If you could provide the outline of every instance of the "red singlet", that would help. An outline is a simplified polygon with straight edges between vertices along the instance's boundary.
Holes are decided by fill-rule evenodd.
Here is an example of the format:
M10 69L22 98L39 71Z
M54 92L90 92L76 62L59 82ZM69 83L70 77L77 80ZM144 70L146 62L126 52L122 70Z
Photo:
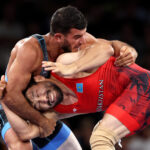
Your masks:
M51 74L56 78L63 83L73 91L76 95L78 99L76 103L69 105L62 105L60 104L54 108L56 111L62 113L91 113L106 110L106 112L114 116L119 120L132 132L140 129L145 127L146 125L150 124L149 113L150 115L150 102L149 104L150 98L150 72L147 70L142 68L135 64L134 64L129 67L118 67L114 66L115 57L111 57L105 64L98 68L96 72L86 77L80 78L71 79L65 78L60 77L53 73Z

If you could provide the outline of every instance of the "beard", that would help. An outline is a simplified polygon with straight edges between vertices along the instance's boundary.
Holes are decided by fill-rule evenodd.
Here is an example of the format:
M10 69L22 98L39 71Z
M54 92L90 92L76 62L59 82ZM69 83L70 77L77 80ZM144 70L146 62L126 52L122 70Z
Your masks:
M71 46L67 40L65 38L63 46L62 45L62 49L64 50L64 53L71 52Z

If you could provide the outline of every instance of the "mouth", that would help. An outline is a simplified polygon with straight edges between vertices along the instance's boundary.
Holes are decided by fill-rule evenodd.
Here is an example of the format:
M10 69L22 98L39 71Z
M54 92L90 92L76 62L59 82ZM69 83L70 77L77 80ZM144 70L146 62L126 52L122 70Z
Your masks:
M39 101L38 103L33 104L33 107L38 110L39 110L40 106L40 105Z
M56 92L54 91L53 90L50 94L50 99L49 100L50 104L51 104L56 101Z

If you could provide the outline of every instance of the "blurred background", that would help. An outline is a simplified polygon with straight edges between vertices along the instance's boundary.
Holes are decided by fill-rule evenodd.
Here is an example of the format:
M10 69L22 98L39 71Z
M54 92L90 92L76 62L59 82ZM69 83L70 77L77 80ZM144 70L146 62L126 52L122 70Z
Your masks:
M29 36L36 33L42 34L46 34L49 30L49 24L51 16L55 10L63 6L69 5L76 6L86 17L88 21L88 26L87 31L98 38L103 38L109 40L120 40L129 44L135 48L139 54L137 61L137 65L138 64L145 68L150 70L150 6L145 0L139 1L141 0L113 0L98 0L100 1L94 0L39 0L6 0L0 2L0 75L4 74L8 61L11 51L17 41L21 39ZM85 115L64 120L64 121L73 131L81 144L84 150L90 150L89 143L89 139L92 130L97 121L100 120L104 113L95 113L97 114ZM150 150L150 128L146 128L142 133L123 139L122 142L123 147L122 150ZM3 141L0 139L0 150L5 150L6 148ZM117 146L116 147L117 150L122 149Z

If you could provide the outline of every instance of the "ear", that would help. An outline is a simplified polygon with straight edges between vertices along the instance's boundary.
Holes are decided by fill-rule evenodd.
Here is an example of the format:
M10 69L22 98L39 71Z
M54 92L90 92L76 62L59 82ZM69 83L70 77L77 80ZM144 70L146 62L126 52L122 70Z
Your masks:
M64 35L60 33L56 33L54 36L55 40L60 43L60 42L64 41Z
M34 81L37 82L45 81L45 77L38 75L36 76L34 76Z

